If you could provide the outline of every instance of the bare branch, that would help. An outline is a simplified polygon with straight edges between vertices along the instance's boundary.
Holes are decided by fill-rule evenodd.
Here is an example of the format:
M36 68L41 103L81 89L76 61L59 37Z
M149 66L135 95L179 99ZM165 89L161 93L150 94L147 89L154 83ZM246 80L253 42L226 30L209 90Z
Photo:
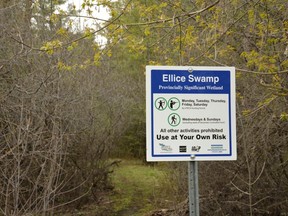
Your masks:
M160 20L153 21L149 22L141 23L132 23L122 24L125 26L136 26L151 25L156 24L165 23L173 21L173 23L175 19L180 19L178 18L189 16L189 17L197 15L201 13L210 9L216 5L221 1L219 0L217 0L217 1L206 7L197 11L185 13L177 16L174 16L171 18Z

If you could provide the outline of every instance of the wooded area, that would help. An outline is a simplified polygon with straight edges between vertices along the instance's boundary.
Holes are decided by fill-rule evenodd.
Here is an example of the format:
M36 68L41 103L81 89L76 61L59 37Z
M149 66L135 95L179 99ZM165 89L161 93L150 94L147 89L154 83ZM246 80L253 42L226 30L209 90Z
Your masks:
M81 11L87 11L85 16L71 4L64 10L60 7L66 0L0 0L0 215L52 215L61 208L78 208L89 202L98 202L101 192L113 188L109 177L114 163L110 158L133 157L145 160L145 65L172 65L235 66L237 73L237 130L238 160L233 162L204 162L200 164L200 212L204 215L288 215L288 4L286 0L120 0L84 0ZM175 170L178 179L174 181L183 192L187 182L186 168L179 163L170 163L171 170ZM110 14L108 21L94 17L93 11L107 10ZM85 28L79 27L79 16L93 23ZM108 41L102 46L96 39L100 35Z

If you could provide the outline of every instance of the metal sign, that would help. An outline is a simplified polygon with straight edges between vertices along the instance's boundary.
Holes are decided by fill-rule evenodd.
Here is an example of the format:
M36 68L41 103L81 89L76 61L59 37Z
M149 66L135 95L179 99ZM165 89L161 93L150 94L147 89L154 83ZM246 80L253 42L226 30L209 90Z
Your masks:
M218 160L236 160L236 126L235 91L235 67L210 67L188 66L146 66L146 89L147 155L147 161L195 161Z

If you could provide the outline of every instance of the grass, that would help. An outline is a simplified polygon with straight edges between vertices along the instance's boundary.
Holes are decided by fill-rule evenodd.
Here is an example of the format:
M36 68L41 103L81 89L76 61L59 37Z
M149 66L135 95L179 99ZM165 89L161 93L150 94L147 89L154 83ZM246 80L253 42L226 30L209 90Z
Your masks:
M179 195L179 182L174 178L173 180L171 173L171 166L169 169L165 163L158 163L157 165L153 166L144 165L140 160L122 160L118 167L115 167L111 177L112 184L114 185L114 189L112 193L107 193L103 198L102 204L88 204L79 210L75 209L72 211L68 211L66 215L63 211L57 215L66 216L89 216L93 215L98 216L147 216L152 210L167 209L172 208L182 200L183 200L183 193Z
M137 216L142 216L146 214L150 211L155 209L164 208L168 208L176 202L175 197L173 194L173 189L172 184L169 180L168 175L166 171L166 167L162 165L152 166L143 165L140 161L130 160L126 160L121 162L119 167L116 168L112 177L112 181L115 187L115 191L111 198L113 205L114 216L126 215Z

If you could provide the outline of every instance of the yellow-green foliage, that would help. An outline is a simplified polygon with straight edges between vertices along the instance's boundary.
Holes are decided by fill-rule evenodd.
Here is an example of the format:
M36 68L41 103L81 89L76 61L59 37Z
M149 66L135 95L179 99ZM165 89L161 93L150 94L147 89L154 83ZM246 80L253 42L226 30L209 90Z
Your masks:
M52 55L56 49L58 49L62 47L62 42L59 40L52 40L54 41L49 41L44 44L40 49L43 51L44 51L48 54Z

